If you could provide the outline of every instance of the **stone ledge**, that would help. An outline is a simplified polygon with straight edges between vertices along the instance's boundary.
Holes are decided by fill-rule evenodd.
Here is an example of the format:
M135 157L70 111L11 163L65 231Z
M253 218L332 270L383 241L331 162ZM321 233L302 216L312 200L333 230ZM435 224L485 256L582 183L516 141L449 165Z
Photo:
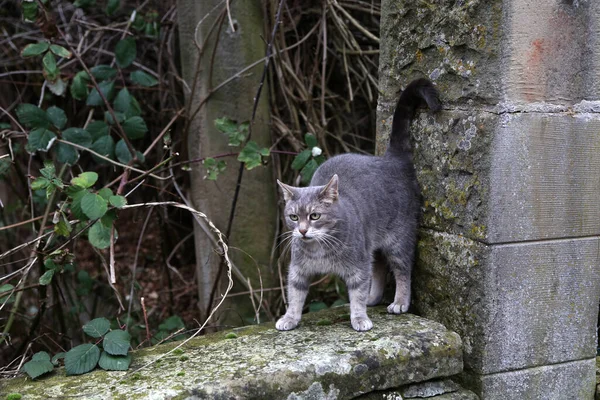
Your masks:
M95 399L248 398L273 399L288 398L292 399L311 398L346 399L366 393L457 374L462 371L462 344L459 336L438 323L408 314L398 316L386 314L385 307L378 307L368 310L375 326L370 332L360 333L351 330L347 306L306 315L299 328L289 332L277 332L271 324L235 329L236 338L225 340L226 331L194 339L182 347L183 353L167 355L161 360L138 372L117 372L95 371L87 375L66 377L62 369L45 378L35 381L22 377L2 382L1 396L15 392L29 399L64 398L74 396ZM131 371L159 358L173 348L176 344L167 344L134 352Z

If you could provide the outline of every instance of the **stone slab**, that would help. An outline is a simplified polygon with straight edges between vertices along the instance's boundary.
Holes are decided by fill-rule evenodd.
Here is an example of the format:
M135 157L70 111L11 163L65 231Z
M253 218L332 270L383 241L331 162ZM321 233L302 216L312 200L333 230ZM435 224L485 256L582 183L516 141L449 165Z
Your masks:
M419 314L441 322L461 335L465 351L465 365L468 370L482 374L493 373L594 357L596 352L596 321L600 296L600 283L598 272L600 238L589 238L487 246L460 236L423 230L418 247L418 256L414 279L414 301Z
M593 400L595 388L595 359L591 359L571 362L497 374L481 376L481 398L487 400L531 400L550 399L573 400Z
M356 333L350 326L347 306L305 315L300 327L294 331L280 332L275 330L273 324L235 329L236 338L226 340L224 332L194 339L182 347L184 354L166 354L176 344L168 344L134 352L131 373L96 371L86 375L65 377L63 370L36 381L21 377L0 383L0 395L17 392L29 399L66 398L76 396L91 399L150 398L155 399L178 398L194 398L327 399L348 399L368 392L402 386L411 383L455 375L462 371L462 345L458 335L444 328L441 324L412 315L388 315L384 306L368 310L375 326L370 332ZM155 361L143 370L135 371L151 361Z

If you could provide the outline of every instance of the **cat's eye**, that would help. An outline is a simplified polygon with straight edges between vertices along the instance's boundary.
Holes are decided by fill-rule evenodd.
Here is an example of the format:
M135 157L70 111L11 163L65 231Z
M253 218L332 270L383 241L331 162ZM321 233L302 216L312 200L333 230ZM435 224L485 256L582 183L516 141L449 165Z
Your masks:
M318 220L321 216L321 214L317 213L311 213L310 215L310 219L313 220Z
M292 221L298 221L298 215L294 214L290 214L289 217Z

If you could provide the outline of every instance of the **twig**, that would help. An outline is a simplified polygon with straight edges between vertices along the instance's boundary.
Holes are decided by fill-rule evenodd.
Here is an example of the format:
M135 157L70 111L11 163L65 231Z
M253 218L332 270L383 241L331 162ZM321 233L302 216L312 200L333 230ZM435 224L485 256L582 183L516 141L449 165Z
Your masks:
M144 297L141 297L140 300L144 318L146 331L146 339L149 343L151 339L150 329L149 331L149 325L148 321L147 314Z

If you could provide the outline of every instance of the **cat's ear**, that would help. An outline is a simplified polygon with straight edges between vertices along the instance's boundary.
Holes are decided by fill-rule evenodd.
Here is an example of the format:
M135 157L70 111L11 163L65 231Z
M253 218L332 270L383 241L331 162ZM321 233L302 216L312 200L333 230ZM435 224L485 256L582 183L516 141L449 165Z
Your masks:
M293 187L285 184L277 180L277 183L280 187L282 191L284 198L286 202L294 198L295 191Z
M330 180L320 193L319 197L321 201L330 204L335 202L338 198L338 175L334 174Z

